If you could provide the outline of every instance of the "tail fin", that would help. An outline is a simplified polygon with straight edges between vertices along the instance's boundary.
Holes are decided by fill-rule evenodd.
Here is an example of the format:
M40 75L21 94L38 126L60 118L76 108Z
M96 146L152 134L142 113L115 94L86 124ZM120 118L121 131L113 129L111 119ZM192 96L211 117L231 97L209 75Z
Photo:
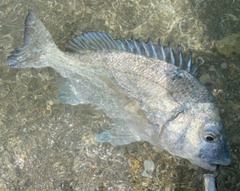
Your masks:
M33 11L29 10L25 23L24 40L24 45L17 49L12 52L7 61L7 65L12 67L15 68L26 68L33 67L38 68L47 66L47 62L46 58L53 50L57 48L50 34L43 24Z

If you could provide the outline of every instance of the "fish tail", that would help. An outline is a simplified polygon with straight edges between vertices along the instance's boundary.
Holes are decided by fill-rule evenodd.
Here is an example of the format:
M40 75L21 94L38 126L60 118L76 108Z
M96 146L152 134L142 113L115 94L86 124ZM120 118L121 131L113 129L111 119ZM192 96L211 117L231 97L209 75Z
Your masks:
M49 54L55 50L53 49L58 49L55 43L54 42L52 37L44 25L32 10L29 10L28 14L25 21L24 42L24 44L20 47L12 52L8 58L7 63L7 65L12 67L15 68L26 68L33 67L38 68L47 66L48 62L48 57L51 55Z

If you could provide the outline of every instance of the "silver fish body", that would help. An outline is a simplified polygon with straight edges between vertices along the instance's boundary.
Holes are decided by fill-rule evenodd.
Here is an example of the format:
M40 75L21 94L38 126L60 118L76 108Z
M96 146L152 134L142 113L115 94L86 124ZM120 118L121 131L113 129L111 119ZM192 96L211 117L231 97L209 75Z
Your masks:
M173 155L187 159L194 164L206 169L215 170L217 165L228 165L230 161L230 156L226 141L226 135L220 119L218 108L213 96L194 76L196 69L192 68L191 59L183 60L181 50L173 52L170 45L166 48L161 45L153 45L151 41L145 43L140 40L127 40L121 41L112 39L109 35L102 33L87 33L75 38L68 44L73 53L63 52L58 49L49 33L43 24L31 10L26 19L24 45L11 53L6 64L14 68L41 67L52 67L64 78L58 82L59 92L59 98L69 104L94 104L114 120L111 129L95 136L98 142L108 142L114 145L122 145L141 140L146 141L157 147L164 149Z

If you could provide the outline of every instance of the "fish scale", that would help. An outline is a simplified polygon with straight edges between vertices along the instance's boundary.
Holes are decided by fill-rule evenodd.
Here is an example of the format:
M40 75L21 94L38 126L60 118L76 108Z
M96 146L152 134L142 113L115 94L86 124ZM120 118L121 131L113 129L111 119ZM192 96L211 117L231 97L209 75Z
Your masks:
M88 56L85 58L81 57L84 63L88 63L92 67L103 67L112 71L117 70L127 75L128 73L140 76L144 79L144 83L149 82L153 82L157 85L161 86L168 91L174 93L178 100L181 96L184 100L191 99L191 92L199 91L202 95L201 99L209 99L211 96L204 86L201 84L192 76L184 70L180 70L173 65L169 65L168 63L161 61L142 58L141 56L136 56L133 59L133 55L126 53L117 53L118 55L117 61L112 64L111 60L116 59L114 53L110 53L106 54L101 53L101 54L92 55L90 61ZM187 94L183 94L184 91Z

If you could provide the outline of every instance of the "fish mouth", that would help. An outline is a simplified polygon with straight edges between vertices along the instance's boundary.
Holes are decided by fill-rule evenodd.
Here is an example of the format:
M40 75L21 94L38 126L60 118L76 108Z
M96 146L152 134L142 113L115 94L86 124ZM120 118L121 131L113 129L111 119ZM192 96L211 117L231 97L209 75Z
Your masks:
M220 166L225 165L227 165L231 162L223 163L212 163L208 161L202 161L202 168L216 172L219 171Z
M220 165L217 165L217 167L213 174L216 179L220 173Z
M200 166L205 169L208 170L212 171L216 171L220 164L216 163L211 162L213 161L202 160L201 163L201 165Z
M220 166L218 164L210 163L206 163L208 162L204 163L205 168L204 166L204 168L212 171L216 171L218 166Z
M198 166L201 166L202 164L202 168L213 171L216 171L217 169L220 165L225 165L223 166L229 165L231 161L230 157L226 157L222 159L217 160L213 159L208 160L203 156L201 156L201 165Z

